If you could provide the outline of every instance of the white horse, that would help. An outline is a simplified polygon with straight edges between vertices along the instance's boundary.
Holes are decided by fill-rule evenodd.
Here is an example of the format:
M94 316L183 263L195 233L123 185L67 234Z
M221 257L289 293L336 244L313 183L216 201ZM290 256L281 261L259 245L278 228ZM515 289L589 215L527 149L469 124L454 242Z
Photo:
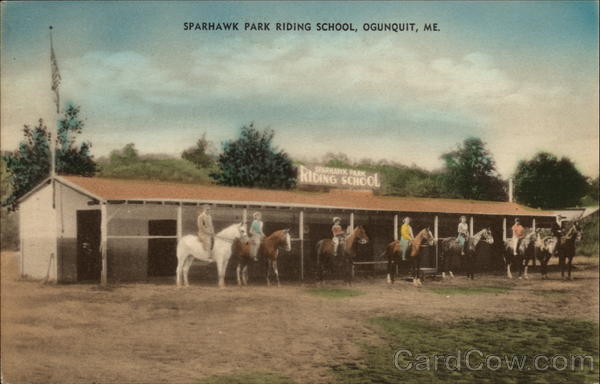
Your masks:
M241 238L245 239L247 235L246 225L243 223L235 223L215 234L214 245L212 252L212 261L216 262L218 273L218 285L220 288L225 286L225 273L231 255L232 245L235 239ZM181 286L182 277L185 286L189 286L188 277L188 272L195 258L209 263L209 253L204 247L196 235L186 235L179 240L177 246L177 255L178 263L176 273L176 283L178 287Z

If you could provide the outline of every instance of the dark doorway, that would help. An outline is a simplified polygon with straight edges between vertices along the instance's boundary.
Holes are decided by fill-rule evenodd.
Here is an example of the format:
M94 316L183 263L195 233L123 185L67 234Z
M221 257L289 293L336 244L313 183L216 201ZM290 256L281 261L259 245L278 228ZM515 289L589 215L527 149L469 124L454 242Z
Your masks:
M148 276L174 276L177 265L176 250L176 246L177 242L175 238L160 238L156 239L149 239L148 244ZM176 220L149 220L148 232L150 236L175 236L177 229Z
M101 267L100 242L101 238L100 232L101 220L101 214L100 210L82 210L77 212L77 281L100 281Z

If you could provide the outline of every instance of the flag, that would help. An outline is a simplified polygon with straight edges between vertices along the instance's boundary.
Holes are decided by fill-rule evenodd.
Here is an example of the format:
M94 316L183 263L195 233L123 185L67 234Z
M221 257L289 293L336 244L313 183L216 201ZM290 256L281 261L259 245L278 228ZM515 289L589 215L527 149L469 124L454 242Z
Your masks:
M55 54L53 47L52 35L50 35L51 51L51 62L52 80L51 89L55 94L55 100L57 113L59 113L60 100L59 97L59 87L61 79L57 62Z

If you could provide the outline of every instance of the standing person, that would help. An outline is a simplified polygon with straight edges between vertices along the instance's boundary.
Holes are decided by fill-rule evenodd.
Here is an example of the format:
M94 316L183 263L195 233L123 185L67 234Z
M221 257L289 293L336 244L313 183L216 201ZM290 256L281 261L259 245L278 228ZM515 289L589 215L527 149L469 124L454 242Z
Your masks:
M209 260L212 260L212 251L214 244L214 229L211 215L210 214L210 207L208 204L204 204L198 212L197 222L198 232L198 237L204 248L209 254Z
M461 255L465 256L466 247L468 243L469 235L469 226L467 223L466 215L465 217L464 215L460 217L457 232L458 230L458 234L457 239L461 248Z
M512 227L512 241L513 253L516 257L518 253L518 248L522 239L524 236L525 232L524 228L520 223L520 222L519 218L515 218L514 224Z
M403 223L400 229L400 247L402 254L402 261L406 260L406 254L414 238L413 230L410 225L410 221L411 221L410 217L406 217L403 219Z
M333 224L331 229L332 233L332 239L334 247L334 256L337 256L337 252L340 242L344 241L345 233L343 229L342 230L341 222L341 218L339 217L334 217L333 220Z
M263 227L262 214L259 212L255 212L253 215L253 220L250 227L250 253L252 258L256 259L259 248L262 240L265 236L263 231Z

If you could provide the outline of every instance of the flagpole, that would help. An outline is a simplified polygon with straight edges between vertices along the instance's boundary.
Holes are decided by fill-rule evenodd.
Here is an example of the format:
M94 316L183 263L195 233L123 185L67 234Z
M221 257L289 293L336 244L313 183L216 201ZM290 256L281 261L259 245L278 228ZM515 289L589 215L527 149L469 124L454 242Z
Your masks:
M59 109L60 103L58 89L58 85L60 81L60 76L58 73L58 67L56 63L56 60L53 47L53 38L52 33L53 27L49 26L50 43L51 67L52 75L51 73L52 80L51 89L55 92L56 110L56 118L53 125L51 123L50 142L50 177L54 180L56 173L56 153L55 155L56 148L57 136L56 138L57 130L55 126L57 123L59 116Z

